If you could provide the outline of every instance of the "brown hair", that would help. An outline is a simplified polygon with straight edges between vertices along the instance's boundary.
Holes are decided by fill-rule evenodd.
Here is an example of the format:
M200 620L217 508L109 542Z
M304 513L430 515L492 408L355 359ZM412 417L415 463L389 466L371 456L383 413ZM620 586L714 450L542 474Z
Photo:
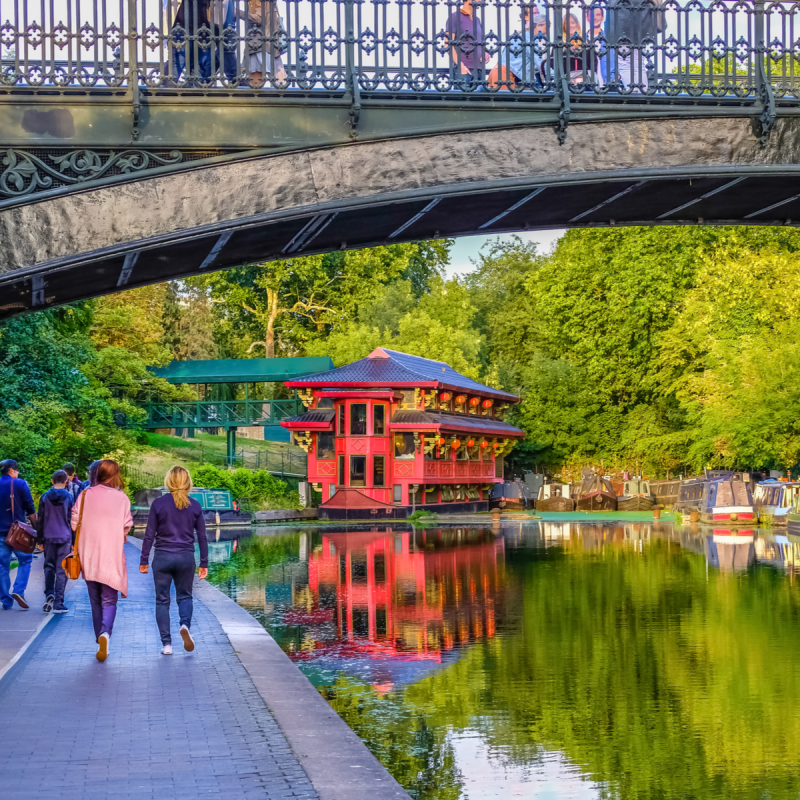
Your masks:
M121 490L125 490L125 483L121 473L119 464L115 461L108 459L98 461L95 474L96 478L96 484L103 484L115 489Z
M165 478L165 485L172 495L177 509L183 509L189 506L189 493L193 486L192 480L188 471L183 467L175 465L169 470Z

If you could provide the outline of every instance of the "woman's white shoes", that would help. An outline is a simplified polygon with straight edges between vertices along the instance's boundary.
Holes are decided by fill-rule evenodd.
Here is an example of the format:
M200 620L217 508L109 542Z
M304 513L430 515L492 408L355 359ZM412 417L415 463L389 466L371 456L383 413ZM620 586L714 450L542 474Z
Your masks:
M172 646L171 644L167 644L162 647L161 654L166 655L172 655L173 653Z
M185 651L190 652L194 650L195 646L193 639L187 626L182 624L180 631L181 636L183 640Z
M96 654L97 660L101 662L105 661L108 655L110 634L104 632L99 635L98 642L98 650Z

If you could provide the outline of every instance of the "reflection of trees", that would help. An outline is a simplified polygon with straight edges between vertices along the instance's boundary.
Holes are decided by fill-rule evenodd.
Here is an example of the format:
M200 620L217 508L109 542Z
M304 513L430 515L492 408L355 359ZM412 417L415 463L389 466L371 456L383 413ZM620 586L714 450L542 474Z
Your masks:
M543 552L536 561L506 566L509 580L524 584L524 630L468 652L460 662L406 690L404 700L410 707L426 711L432 728L478 726L488 742L517 763L529 763L539 747L560 750L620 798L797 798L800 679L794 667L800 656L798 620L800 594L783 576L763 569L746 578L706 571L704 560L657 540L640 555L626 548L609 548L602 554Z

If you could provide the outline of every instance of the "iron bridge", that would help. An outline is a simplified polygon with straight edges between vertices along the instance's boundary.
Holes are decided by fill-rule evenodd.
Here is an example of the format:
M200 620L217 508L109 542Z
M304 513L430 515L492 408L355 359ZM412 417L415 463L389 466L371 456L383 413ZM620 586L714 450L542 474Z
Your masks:
M423 238L558 227L705 223L795 225L800 217L800 3L717 0L476 0L463 4L441 0L41 0L0 0L0 318L145 284L258 261Z

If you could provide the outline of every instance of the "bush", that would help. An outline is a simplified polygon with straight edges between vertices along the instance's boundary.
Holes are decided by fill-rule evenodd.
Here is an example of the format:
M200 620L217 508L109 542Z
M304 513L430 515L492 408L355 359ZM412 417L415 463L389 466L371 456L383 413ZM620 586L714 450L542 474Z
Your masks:
M234 499L261 507L288 509L287 508L300 508L298 493L290 490L288 484L264 470L252 471L241 468L233 470L224 469L209 465L205 465L194 470L191 476L195 485L209 489L222 488L230 491Z

